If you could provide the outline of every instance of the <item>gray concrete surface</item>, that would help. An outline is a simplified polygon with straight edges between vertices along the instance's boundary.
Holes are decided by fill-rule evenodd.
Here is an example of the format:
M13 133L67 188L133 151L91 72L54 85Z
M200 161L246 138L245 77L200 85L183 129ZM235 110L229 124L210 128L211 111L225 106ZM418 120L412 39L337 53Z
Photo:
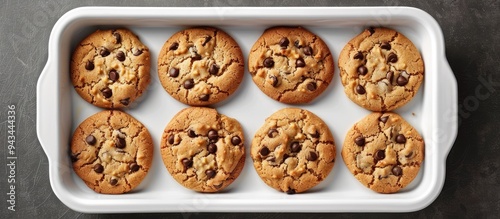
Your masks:
M500 58L500 0L471 1L461 0L429 1L418 1L410 2L395 0L376 1L362 0L318 1L291 0L271 1L218 0L214 1L180 0L166 1L102 0L77 1L59 0L29 1L11 0L0 0L0 19L0 142L0 163L3 167L0 171L0 218L116 218L129 217L134 218L153 217L184 218L210 217L231 218L249 217L256 218L329 218L333 216L349 218L363 216L386 218L468 217L495 218L500 214L500 158L500 137L499 133L500 119L498 115L500 108L500 69L498 65ZM420 211L404 214L271 214L262 213L242 214L191 213L132 215L90 215L72 211L59 201L50 188L48 173L48 161L38 141L35 128L36 118L36 82L47 59L47 45L50 32L54 24L62 14L73 8L86 5L106 6L333 6L404 5L420 8L431 14L441 26L445 37L447 58L458 80L460 117L459 135L448 157L445 184L440 196L428 207ZM16 168L16 212L7 211L8 175L8 105L16 105L16 142L18 159ZM486 94L478 96L477 90L482 84L483 79L492 81L492 85Z

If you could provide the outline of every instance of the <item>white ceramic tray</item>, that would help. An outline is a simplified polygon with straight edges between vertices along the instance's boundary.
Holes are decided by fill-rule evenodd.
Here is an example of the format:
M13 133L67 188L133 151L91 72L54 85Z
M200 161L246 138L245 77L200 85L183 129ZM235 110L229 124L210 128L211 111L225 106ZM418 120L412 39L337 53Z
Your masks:
M446 157L457 135L457 88L456 81L445 57L442 32L436 21L427 13L418 9L405 7L302 8L149 8L86 7L74 9L63 15L55 25L50 36L48 61L39 79L37 87L37 127L38 137L49 161L50 179L53 191L62 202L78 212L211 212L218 211L251 212L402 212L419 210L429 205L440 194L445 178ZM336 165L326 180L305 194L287 195L270 188L260 180L247 153L247 161L240 177L224 192L215 194L196 193L181 186L169 175L161 159L159 145L160 138L165 126L176 113L187 106L176 101L164 91L158 80L156 64L157 56L162 45L173 33L186 27L208 25L219 27L234 37L241 47L246 60L250 48L266 28L277 25L302 25L318 35L327 43L334 57L336 69L333 81L325 92L311 104L294 106L310 110L322 118L332 130L337 146ZM116 195L105 195L92 192L73 172L68 154L70 138L76 126L87 117L101 110L82 100L72 87L69 77L70 58L75 45L87 35L99 28L109 28L126 27L132 29L150 49L152 56L151 83L146 93L136 106L126 111L142 122L150 131L154 141L154 159L149 173L140 186L128 194ZM349 100L343 92L336 61L341 50L350 39L369 26L384 26L394 28L409 37L421 52L425 63L425 82L413 100L405 106L396 110L418 130L425 139L425 160L417 178L405 189L395 194L378 194L366 188L353 177L343 162L340 152L346 132L353 124L369 113ZM228 100L214 106L222 113L239 120L244 128L247 152L254 134L268 116L277 110L291 105L282 104L267 97L254 85L247 71L243 81L237 92Z

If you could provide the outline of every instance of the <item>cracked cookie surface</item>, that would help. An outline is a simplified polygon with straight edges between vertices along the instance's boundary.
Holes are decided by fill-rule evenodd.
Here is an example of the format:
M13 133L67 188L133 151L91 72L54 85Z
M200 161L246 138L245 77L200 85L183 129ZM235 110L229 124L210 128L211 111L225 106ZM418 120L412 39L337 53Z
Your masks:
M194 106L203 106L217 103L224 100L234 93L239 86L243 78L244 70L244 62L242 53L240 47L234 39L222 30L209 27L194 28L186 29L176 33L167 40L161 50L158 59L158 75L161 83L165 90L173 97L182 103Z
M97 192L107 194L118 194L125 193L133 189L139 185L146 175L151 165L153 157L153 143L150 135L147 129L141 123L131 116L123 112L115 110L107 110L95 114L83 121L77 128L74 133L71 143L71 157L76 174L87 184L87 186Z
M417 175L424 158L424 140L415 129L400 116L394 113L372 113L367 116L355 124L348 132L345 139L342 150L342 155L343 159L351 173L364 185L376 192L383 193L394 193L407 186Z
M129 106L135 100L146 90L150 80L150 56L149 49L130 31L126 29L118 29L114 30L98 30L88 36L78 44L73 54L71 61L71 79L75 89L80 96L88 102L103 108L121 108Z
M311 101L321 94L328 86L333 78L334 70L334 65L332 56L328 47L319 36L317 36L305 29L300 27L275 27L266 30L253 46L250 52L248 64L248 68L254 82L266 95L280 102L294 104L307 103Z
M286 108L276 112L266 119L265 123L256 133L253 139L251 149L251 155L255 169L260 177L266 184L275 189L289 194L300 193L305 191L317 185L328 176L334 165L336 153L334 139L327 125L318 117L312 113L306 110L294 108Z
M200 107L192 107L182 110L176 114L165 128L161 141L161 152L164 163L167 169L176 181L185 187L200 192L216 192L221 190L230 185L239 175L244 165L245 159L245 154L244 137L242 128L237 120L218 113L215 109Z
M339 55L339 64L341 80L346 94L351 100L360 106L372 111L390 111L402 106L411 100L417 92L423 80L424 74L424 64L421 56L418 50L411 41L402 34L394 30L386 28L368 28L348 42Z

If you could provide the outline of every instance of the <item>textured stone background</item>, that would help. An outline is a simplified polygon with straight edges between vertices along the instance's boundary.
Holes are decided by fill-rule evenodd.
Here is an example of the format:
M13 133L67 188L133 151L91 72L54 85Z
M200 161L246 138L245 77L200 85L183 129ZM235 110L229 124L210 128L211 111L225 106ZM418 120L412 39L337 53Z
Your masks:
M174 0L167 2L159 0L145 2L130 0L123 1L99 0L80 1L58 0L31 1L1 0L0 17L0 141L0 164L6 165L7 106L15 103L17 110L17 135L18 171L17 210L14 214L6 210L7 204L4 200L7 189L6 174L7 166L0 168L0 187L1 194L0 215L4 218L82 218L120 218L124 215L90 215L74 212L61 203L53 193L49 183L48 172L48 161L38 142L35 125L36 119L36 83L47 59L47 45L50 32L57 19L70 9L81 6L276 6L347 6L404 5L420 8L431 14L441 26L445 37L447 58L458 80L460 116L459 135L447 159L446 180L443 190L435 202L421 211L405 214L266 214L262 213L242 214L214 214L200 213L178 214L125 215L138 218L159 216L177 218L217 217L224 218L329 218L333 216L349 218L363 216L371 216L385 218L472 217L487 217L496 218L500 213L500 182L499 167L500 137L498 129L500 122L500 75L498 64L500 60L500 0L471 1L461 0L431 1L415 1L411 3L395 0L377 1L361 0L321 1L287 0L276 1L232 0L201 1L197 0ZM488 91L481 90L483 96L477 95L477 89L482 86L481 79L490 80L492 85Z

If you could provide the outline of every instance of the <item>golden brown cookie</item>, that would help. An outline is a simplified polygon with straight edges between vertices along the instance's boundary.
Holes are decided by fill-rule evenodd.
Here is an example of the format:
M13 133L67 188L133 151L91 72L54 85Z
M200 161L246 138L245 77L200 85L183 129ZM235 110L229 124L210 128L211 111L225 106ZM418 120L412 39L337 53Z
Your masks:
M124 112L115 110L107 110L95 114L83 121L77 128L74 133L71 144L71 158L73 162L73 168L78 176L86 183L88 187L99 193L112 194L116 194L125 193L133 189L140 184L148 172L152 162L153 156L153 143L150 135L147 129L138 121Z
M150 55L149 50L138 38L135 34L126 29L118 29L114 30L98 30L88 36L78 44L73 54L71 61L71 78L75 89L80 96L88 102L100 107L107 108L121 108L129 106L135 100L144 93L150 81Z
M333 78L334 70L334 65L332 56L328 47L320 37L301 27L275 27L266 30L260 38L256 41L251 50L249 55L248 68L254 82L266 95L278 101L285 103L297 104L310 102L322 93L328 86Z
M186 29L176 33L167 40L160 52L158 59L158 75L161 83L165 90L174 98L183 103L194 106L203 106L217 103L224 100L234 93L239 86L243 78L244 70L244 62L242 53L240 47L233 38L223 31L219 29L208 27L194 28Z
M161 152L164 163L167 169L176 181L185 187L200 192L216 192L221 190L230 185L239 175L244 165L245 157L244 135L241 127L238 121L218 113L214 108L192 107L183 110L176 114L166 127L162 136L161 143Z
M286 108L276 112L266 119L265 123L256 133L251 145L251 156L253 160L254 166L258 174L265 183L271 187L289 194L300 193L305 191L315 186L328 176L334 165L336 152L334 139L327 125L318 117L312 113L306 110L294 108Z
M417 131L401 117L395 113L372 113L367 116L355 124L348 132L345 139L342 150L342 155L343 159L351 173L364 185L376 192L383 193L394 193L407 186L417 175L424 158L424 141Z
M341 80L346 94L351 100L360 106L373 111L390 111L402 106L411 100L417 93L424 76L424 64L421 56L419 52L412 42L402 34L394 30L386 28L369 28L354 38L344 47L339 56L339 64Z

